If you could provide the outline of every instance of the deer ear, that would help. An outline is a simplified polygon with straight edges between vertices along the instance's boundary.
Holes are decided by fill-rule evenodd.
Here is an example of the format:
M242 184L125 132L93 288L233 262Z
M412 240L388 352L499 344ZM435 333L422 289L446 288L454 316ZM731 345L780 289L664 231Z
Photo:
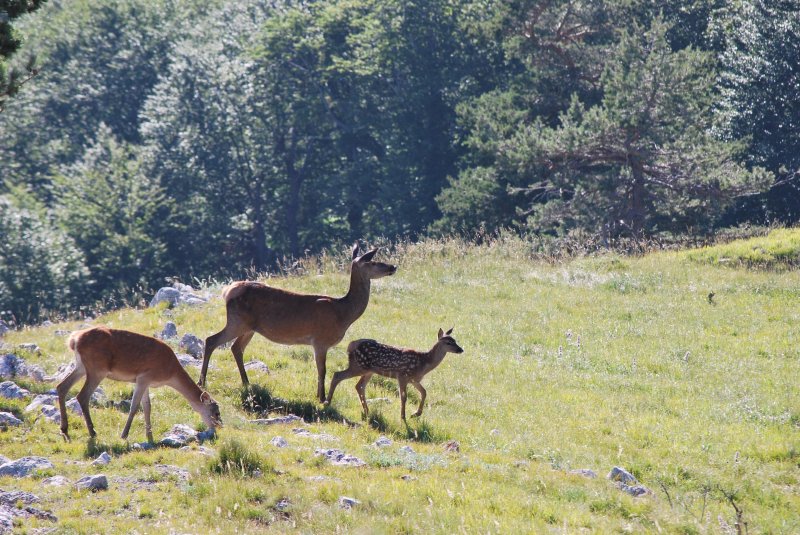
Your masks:
M203 391L200 396L200 401L204 404L208 405L212 403L213 401L212 397L210 395L207 391Z
M452 327L444 334L449 335L452 333L454 327Z
M367 262L372 260L372 259L378 251L380 249L376 248L366 253L360 258L359 257L359 262Z
M444 334L442 329L440 328L439 327L438 334L438 338L440 339L442 338Z
M353 246L352 249L352 260L355 260L358 256L359 245L357 241L356 241Z

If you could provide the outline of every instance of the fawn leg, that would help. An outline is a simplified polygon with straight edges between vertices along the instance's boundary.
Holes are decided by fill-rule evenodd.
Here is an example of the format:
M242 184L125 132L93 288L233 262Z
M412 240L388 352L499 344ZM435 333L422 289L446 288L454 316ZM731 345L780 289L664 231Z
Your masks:
M77 361L75 367L56 387L58 397L61 419L61 424L60 428L65 440L69 441L68 430L68 424L66 407L65 403L65 399L71 387L81 378L86 374L85 368Z
M151 405L149 393L149 387L145 389L142 399L142 406L144 414L145 427L148 443L154 443L152 432L151 419L150 420L151 412Z
M326 405L330 405L335 390L338 383L344 380L359 375L356 371L349 367L348 369L337 372L334 373L332 379L330 387L328 393L327 398L324 403Z
M326 360L328 347L321 347L313 346L318 376L318 387L317 396L320 402L324 403L326 399L325 392L325 387L324 383L326 374Z
M77 400L82 410L85 421L90 437L95 437L96 435L90 415L89 410L89 402L92 395L103 378L87 372L86 380L77 397Z
M372 375L371 372L363 375L357 383L355 387L359 397L364 413L365 419L368 415L368 406L366 401L365 394L366 387Z
M414 380L413 379L409 382L420 392L421 397L417 411L411 417L418 417L422 414L425 401L426 397L426 392L425 388L421 385L420 381Z
M405 414L407 395L407 390L408 378L402 377L398 379L399 383L399 387L401 402L401 418L404 422L406 419L406 414Z
M205 386L207 372L211 354L218 347L238 337L242 334L240 327L235 327L228 323L223 330L206 338L204 346L204 355L203 362L198 383L199 386Z
M127 439L133 419L138 409L144 394L148 389L145 379L144 381L141 377L137 380L131 402L129 415L121 436L122 439Z
M249 381L244 367L243 356L244 350L251 340L254 334L254 330L244 334L243 334L236 339L231 349L235 359L237 366L239 370L243 385L248 385Z

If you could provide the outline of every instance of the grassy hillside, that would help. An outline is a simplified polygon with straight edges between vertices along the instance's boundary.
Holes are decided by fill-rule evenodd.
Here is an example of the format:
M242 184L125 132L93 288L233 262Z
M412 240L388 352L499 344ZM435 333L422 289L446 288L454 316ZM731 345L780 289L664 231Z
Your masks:
M329 356L328 373L344 368L346 341L368 336L393 344L426 349L435 341L437 328L455 326L454 335L466 353L450 356L423 381L429 394L424 417L405 426L399 419L399 399L393 381L372 379L366 397L389 399L374 404L370 422L362 421L353 379L341 384L330 410L316 413L314 362L309 348L278 346L256 336L245 356L267 362L272 373L251 372L251 381L292 411L304 413L310 433L332 435L336 440L295 435L291 426L262 427L247 421L262 415L243 410L241 384L229 349L213 353L209 390L221 403L225 427L208 447L235 456L238 447L264 466L261 478L211 469L215 461L196 449L133 452L118 438L127 414L111 408L92 412L100 443L88 445L83 420L70 414L71 444L63 443L56 425L26 414L24 428L0 431L0 453L8 457L45 455L72 481L92 472L109 475L110 490L96 493L41 485L41 477L12 480L0 477L0 488L29 490L42 498L39 507L54 511L64 532L233 532L276 531L382 533L659 532L724 532L736 523L735 503L751 532L800 533L800 330L800 271L730 268L693 260L695 253L657 253L634 259L608 254L555 263L534 258L528 245L518 239L504 239L479 247L454 241L401 245L388 256L399 268L397 275L375 282L369 308ZM218 297L204 308L122 310L92 322L152 334L171 318L183 332L205 337L224 325L224 305ZM343 257L308 262L305 275L270 279L268 283L300 291L344 294L347 282ZM23 356L52 372L72 358L55 330L76 328L74 322L7 334L6 344L36 342L43 354ZM157 389L153 399L154 434L159 438L176 422L198 426L201 420L175 392ZM614 465L629 469L654 494L633 498L604 478ZM338 448L368 462L361 468L333 466L313 454L318 447ZM129 398L132 386L108 381L101 384L111 399ZM94 468L88 463L106 448L115 455L108 467ZM189 480L159 471L158 463L188 469ZM130 441L144 441L144 423L137 415ZM20 413L26 402L2 400L2 409ZM20 529L53 526L45 520L28 519ZM597 480L569 472L584 467L598 472ZM339 506L340 495L361 501L348 510ZM371 445L383 433L394 443L382 449ZM280 449L269 442L280 434L290 445ZM444 445L453 439L461 445L458 452L447 452ZM53 386L22 382L29 389L42 391ZM410 413L418 399L410 387Z

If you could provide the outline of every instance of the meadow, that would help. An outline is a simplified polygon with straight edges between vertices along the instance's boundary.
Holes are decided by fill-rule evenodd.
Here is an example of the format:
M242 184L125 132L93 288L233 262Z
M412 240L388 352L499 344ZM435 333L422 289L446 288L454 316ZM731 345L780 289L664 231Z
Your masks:
M439 328L450 329L465 353L450 356L423 380L429 394L422 419L401 422L396 382L374 377L367 390L373 412L363 421L353 379L340 384L330 409L315 402L316 378L311 348L278 346L256 335L244 357L266 362L271 372L250 372L252 390L244 392L229 349L214 352L207 388L220 403L225 426L203 446L217 452L208 457L200 448L133 451L119 436L127 415L115 408L92 408L98 440L90 443L82 418L70 413L70 444L61 439L57 425L23 410L28 401L0 400L0 408L24 419L23 427L0 430L0 453L12 459L33 454L49 458L57 468L23 479L0 478L0 488L28 490L42 499L37 506L55 513L58 523L30 518L17 524L21 533L56 527L58 533L251 533L255 532L352 533L737 533L778 533L800 533L800 271L800 230L779 230L757 242L738 242L704 249L625 256L609 252L562 258L542 256L524 239L504 235L477 245L454 239L397 244L378 254L380 260L398 264L397 274L374 282L369 308L328 356L328 376L346 366L345 344L355 338L374 338L393 345L429 349ZM210 304L199 307L121 309L89 322L153 335L173 320L180 331L204 338L224 326L223 283L209 283ZM297 291L343 295L347 287L347 254L306 258L289 275L268 277L267 283ZM57 330L75 330L84 320L7 332L4 353L20 343L37 343L41 353L16 352L51 373L73 358ZM164 388L152 391L154 435L159 438L178 422L200 427L200 418L176 392ZM58 473L74 481L91 472L108 475L109 490L96 492L42 485L43 479ZM605 477L614 466L624 467L652 492L640 497L629 496ZM338 448L367 462L363 467L334 466L314 452L318 448ZM262 426L250 420L289 413L303 415L306 424ZM795 249L751 262L744 256L775 242L794 244ZM112 401L131 397L132 385L105 380L101 386ZM143 418L136 416L129 441L145 440ZM112 463L100 468L89 464L102 450L112 453ZM17 383L37 393L54 385L21 380ZM243 470L225 469L220 454L239 462ZM187 470L188 478L158 468L160 464ZM417 393L409 387L409 413L416 409ZM340 505L342 495L359 501L348 510ZM388 447L372 445L381 434L393 441ZM286 438L288 448L271 444L275 436ZM591 468L597 479L571 472ZM295 427L305 427L313 436L294 434ZM445 448L456 440L458 452Z

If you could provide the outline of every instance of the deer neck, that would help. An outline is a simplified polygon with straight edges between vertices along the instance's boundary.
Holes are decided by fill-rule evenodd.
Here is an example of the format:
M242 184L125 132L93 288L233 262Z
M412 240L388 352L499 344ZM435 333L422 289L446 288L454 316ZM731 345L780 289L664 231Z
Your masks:
M429 352L425 354L425 360L427 361L425 365L425 369L426 373L436 368L443 360L447 353L443 347L437 343Z
M202 405L200 398L203 391L191 378L183 368L179 364L177 370L169 385L181 394L187 400L194 410L199 412Z
M371 282L369 278L354 271L351 273L350 286L346 295L339 300L342 318L348 326L357 320L363 314L367 307L369 300Z

